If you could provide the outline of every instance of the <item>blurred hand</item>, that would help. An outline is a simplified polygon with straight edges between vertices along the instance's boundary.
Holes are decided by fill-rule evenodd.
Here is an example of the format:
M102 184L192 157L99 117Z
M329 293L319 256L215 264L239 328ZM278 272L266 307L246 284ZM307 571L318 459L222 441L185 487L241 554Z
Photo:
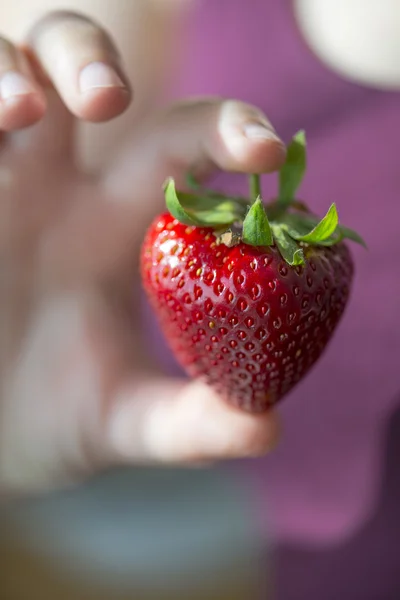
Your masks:
M169 174L182 183L188 168L204 178L215 168L246 172L264 172L278 168L284 160L284 149L267 119L254 108L238 102L209 99L177 105L158 115L134 132L127 147L107 170L95 177L80 172L74 161L74 120L104 121L119 115L130 105L131 91L115 46L103 30L84 17L68 13L54 13L41 20L30 32L26 47L19 49L6 40L0 40L0 154L0 363L1 385L0 408L0 491L4 494L32 493L74 483L96 471L120 463L186 464L262 454L270 448L277 434L274 414L255 416L242 413L224 404L205 384L160 378L144 359L144 345L138 296L138 252L148 220L162 209L161 184Z

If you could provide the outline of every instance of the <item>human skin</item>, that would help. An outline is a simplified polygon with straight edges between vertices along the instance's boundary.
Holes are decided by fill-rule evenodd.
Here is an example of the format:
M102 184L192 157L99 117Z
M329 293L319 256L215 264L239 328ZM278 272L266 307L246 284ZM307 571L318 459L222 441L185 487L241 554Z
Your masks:
M2 371L0 454L0 484L6 494L40 490L74 482L98 469L119 462L189 463L263 454L272 446L276 436L275 416L249 417L228 409L204 386L145 377L138 336L125 335L139 330L131 320L131 297L132 263L148 217L156 211L160 185L167 174L182 180L185 169L195 164L204 175L216 167L229 170L266 172L278 167L285 156L267 121L265 135L251 140L245 133L245 123L264 122L264 117L247 105L215 101L194 103L158 113L150 101L159 89L159 75L175 56L163 50L188 3L175 1L162 5L149 1L133 5L150 19L151 39L124 35L117 12L110 28L125 59L126 69L117 60L109 41L90 23L62 14L31 30L29 46L61 94L62 102L36 82L29 93L1 103L0 128L14 134L4 136L2 152L2 236L3 267L0 364ZM88 62L101 59L116 66L123 83L78 94L78 70ZM89 128L79 154L83 163L102 168L96 178L77 168L70 135L76 121L108 121L126 110L123 119L108 124L100 134L111 138L98 153L99 133ZM4 34L27 35L35 5L16 3L5 13ZM133 127L126 149L110 162L122 125ZM2 44L2 72L16 69L14 49ZM87 3L87 11L106 23L104 3ZM322 51L315 28L309 42L326 57L330 49ZM139 50L144 41L153 48L148 61L133 60L150 54ZM308 3L297 2L300 22ZM184 121L185 136L173 134ZM129 111L131 82L136 97ZM22 127L35 123L35 127L21 132Z
M217 168L246 172L267 172L278 168L285 159L285 149L266 117L255 108L239 102L210 99L178 104L149 117L119 155L96 175L84 173L74 161L74 119L105 121L125 111L131 100L130 84L111 40L93 22L70 13L57 13L47 16L28 33L25 53L3 41L1 61L6 75L0 82L3 98L0 110L0 126L3 130L1 172L0 254L2 262L0 337L0 366L1 372L0 487L4 495L37 492L73 483L97 470L121 463L185 464L264 454L276 438L276 421L273 413L258 417L242 414L230 408L203 384L155 377L151 363L144 358L136 269L138 252L146 224L161 205L161 184L170 173L182 183L189 167L203 177Z

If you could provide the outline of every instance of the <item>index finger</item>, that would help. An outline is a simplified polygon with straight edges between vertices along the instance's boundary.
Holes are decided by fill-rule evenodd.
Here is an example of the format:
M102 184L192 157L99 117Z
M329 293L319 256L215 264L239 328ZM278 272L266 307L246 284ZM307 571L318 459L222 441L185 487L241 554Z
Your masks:
M104 245L111 236L110 247L124 248L126 257L130 255L144 235L145 229L157 213L164 208L162 186L167 177L173 176L179 188L184 186L188 170L201 180L217 170L246 173L266 173L279 169L285 161L286 148L268 119L258 108L239 101L208 98L199 100L179 103L156 117L136 134L104 175L105 203L96 206L96 212L102 211L109 216L104 219L104 229L98 232ZM114 211L114 228L111 234L109 212Z

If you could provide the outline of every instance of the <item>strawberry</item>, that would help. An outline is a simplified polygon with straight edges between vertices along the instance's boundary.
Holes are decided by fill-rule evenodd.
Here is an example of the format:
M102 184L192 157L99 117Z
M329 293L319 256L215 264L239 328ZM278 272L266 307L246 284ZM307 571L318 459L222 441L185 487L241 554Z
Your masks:
M141 268L144 287L167 339L177 358L190 376L203 378L223 397L240 408L254 412L264 411L288 393L320 357L339 322L346 306L353 277L353 261L343 238L364 243L356 233L339 225L336 205L332 205L323 219L319 220L309 212L306 206L294 199L305 170L305 134L299 131L288 147L287 159L279 174L279 198L266 206L260 199L259 178L251 175L252 200L227 197L219 193L201 189L190 179L196 193L177 193L173 179L168 180L165 186L166 201L169 212L157 217L148 230L142 249Z

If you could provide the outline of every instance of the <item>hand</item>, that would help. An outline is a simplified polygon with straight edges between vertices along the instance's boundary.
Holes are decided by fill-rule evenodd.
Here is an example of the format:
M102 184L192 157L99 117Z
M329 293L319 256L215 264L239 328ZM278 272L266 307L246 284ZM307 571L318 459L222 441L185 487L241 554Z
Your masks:
M134 133L126 149L106 171L93 178L79 170L74 159L74 120L104 121L120 114L130 104L130 88L113 43L102 29L84 17L68 13L55 13L41 20L29 34L27 46L21 49L3 40L0 44L0 88L2 95L0 106L1 149L0 166L0 363L1 385L0 408L0 489L3 494L31 493L71 484L102 468L123 463L187 464L263 454L272 446L277 432L274 413L258 416L244 414L226 405L202 383L180 381L157 377L143 358L145 347L140 329L139 284L137 269L138 251L148 220L162 209L161 184L169 174L182 182L188 168L205 177L215 168L246 172L265 172L279 167L284 159L284 148L264 116L253 107L234 101L206 100L177 105L155 116Z

